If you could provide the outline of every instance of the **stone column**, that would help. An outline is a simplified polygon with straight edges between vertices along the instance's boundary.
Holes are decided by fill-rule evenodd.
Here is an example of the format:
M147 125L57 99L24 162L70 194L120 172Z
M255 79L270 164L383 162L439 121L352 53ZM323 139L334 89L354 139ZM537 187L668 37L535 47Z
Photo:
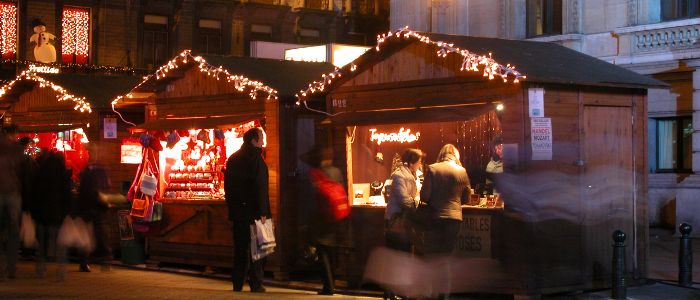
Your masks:
M700 228L700 213L700 61L696 60L687 62L687 66L696 70L693 72L692 81L693 92L692 97L692 107L693 111L692 122L693 131L692 138L692 174L679 183L676 195L676 225L680 224L685 222L696 228ZM695 237L700 236L700 231L691 233Z

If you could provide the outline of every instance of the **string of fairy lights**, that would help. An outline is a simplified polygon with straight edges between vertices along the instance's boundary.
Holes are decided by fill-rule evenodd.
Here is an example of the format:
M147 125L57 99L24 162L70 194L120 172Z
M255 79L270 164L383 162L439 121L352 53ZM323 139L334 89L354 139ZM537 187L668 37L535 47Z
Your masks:
M257 100L261 94L266 94L265 100L279 100L278 91L266 85L259 81L253 80L241 75L233 75L227 70L221 66L214 66L206 62L203 57L192 55L191 50L185 50L177 56L157 69L155 73L147 76L127 94L116 97L111 103L112 109L120 118L124 122L135 126L135 124L124 119L115 107L119 102L126 98L132 98L134 91L154 77L157 80L167 77L168 73L192 62L197 64L199 71L207 74L207 76L212 77L219 81L223 80L232 85L239 92L248 92L249 97L253 100Z
M14 57L16 53L17 35L17 7L15 3L10 3L0 2L0 53L3 58L8 57Z
M18 83L25 80L28 80L37 82L41 88L49 87L58 93L56 97L58 101L71 101L75 104L73 108L77 111L91 113L92 109L89 103L87 102L85 97L78 97L67 92L67 90L62 87L31 72L24 71L18 76L16 78L0 88L0 97L3 97L7 93Z
M422 35L417 32L405 27L394 32L390 31L377 37L377 45L374 49L375 52L379 52L387 41L399 39L403 40L413 39L438 48L436 52L437 56L443 58L452 53L457 54L462 56L461 71L465 71L482 72L483 76L491 80L499 76L505 83L512 77L512 82L516 83L527 77L516 70L515 66L509 64L503 65L497 62L492 57L490 52L488 55L479 55L458 47L455 47L454 44L441 41L433 41L427 36ZM350 64L340 69L337 68L329 74L323 74L320 81L315 81L309 84L307 88L296 93L297 105L304 105L307 109L325 114L330 116L334 116L340 113L331 114L327 112L310 109L305 100L314 93L321 92L335 80L350 72L355 72L358 66L354 64Z
M65 8L63 11L62 26L63 30L62 35L62 53L65 62L67 57L71 57L75 54L75 63L83 63L87 62L89 47L89 13L86 9L72 8ZM72 59L68 59L68 61L73 61Z

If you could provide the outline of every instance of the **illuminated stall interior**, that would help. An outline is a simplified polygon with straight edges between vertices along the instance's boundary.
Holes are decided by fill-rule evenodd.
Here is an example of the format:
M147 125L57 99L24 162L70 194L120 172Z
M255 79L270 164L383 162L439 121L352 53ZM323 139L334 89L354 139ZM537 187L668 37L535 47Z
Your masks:
M158 165L156 169L160 177L162 198L176 200L224 200L223 171L227 158L243 146L243 134L248 130L261 124L259 120L253 120L240 123L236 125L217 125L210 128L206 124L193 125L199 122L195 119L188 122L194 124L180 128L198 128L194 129L149 130L147 134L157 139L162 149L157 156ZM159 127L171 120L164 121L152 121L141 126L151 127ZM147 133L140 126L133 130L137 132L142 131L142 136Z
M427 154L423 161L423 168L435 162L441 147L448 143L454 144L460 151L462 165L467 169L472 186L481 196L488 192L485 188L486 175L484 171L491 158L491 141L502 131L495 109L468 120L460 121L385 124L377 125L364 125L347 127L349 148L348 159L348 171L353 205L385 206L386 187L390 184L391 173L400 163L400 156L408 148L417 148ZM480 206L495 207L495 202L487 203L484 199ZM422 172L419 170L419 187L423 179ZM479 201L476 199L468 204L479 205Z

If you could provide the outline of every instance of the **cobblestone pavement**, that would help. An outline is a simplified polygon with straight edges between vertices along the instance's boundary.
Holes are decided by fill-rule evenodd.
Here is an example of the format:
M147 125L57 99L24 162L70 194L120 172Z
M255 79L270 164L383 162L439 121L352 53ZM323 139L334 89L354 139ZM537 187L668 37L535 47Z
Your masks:
M61 282L56 281L57 264L49 264L49 272L46 278L40 279L34 275L34 262L21 261L16 278L0 282L0 299L157 299L205 299L209 300L220 299L372 299L374 298L339 295L329 296L319 296L315 292L271 287L267 286L267 293L249 293L247 285L242 292L233 292L230 281L194 276L114 267L109 271L102 271L99 266L94 266L91 273L78 272L78 264L68 264L65 281Z

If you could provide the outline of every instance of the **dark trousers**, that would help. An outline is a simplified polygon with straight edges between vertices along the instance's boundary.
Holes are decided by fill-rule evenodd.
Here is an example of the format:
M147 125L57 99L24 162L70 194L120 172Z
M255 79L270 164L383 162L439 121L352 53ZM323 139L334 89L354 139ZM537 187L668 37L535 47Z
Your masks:
M93 236L95 243L95 248L92 254L92 261L99 263L108 263L112 258L112 253L110 245L109 246L110 236L109 225L107 220L108 216L108 212L102 212L98 216L92 220L93 228ZM80 261L81 265L88 265L90 253L84 251L81 256L81 260Z
M435 250L430 254L441 255L450 255L454 252L459 229L460 221L453 219L438 219L433 221L433 227L430 231L433 238L431 241L433 250Z
M241 289L245 281L247 275L250 288L255 289L262 287L263 271L264 258L254 262L252 260L250 249L251 244L250 223L245 221L233 221L233 237L235 254L234 252L234 264L232 272L232 281L234 289L239 290Z
M321 277L323 284L322 291L327 291L334 292L334 280L332 270L331 258L330 253L331 250L329 246L321 244L317 245L318 255L318 267L320 270Z

